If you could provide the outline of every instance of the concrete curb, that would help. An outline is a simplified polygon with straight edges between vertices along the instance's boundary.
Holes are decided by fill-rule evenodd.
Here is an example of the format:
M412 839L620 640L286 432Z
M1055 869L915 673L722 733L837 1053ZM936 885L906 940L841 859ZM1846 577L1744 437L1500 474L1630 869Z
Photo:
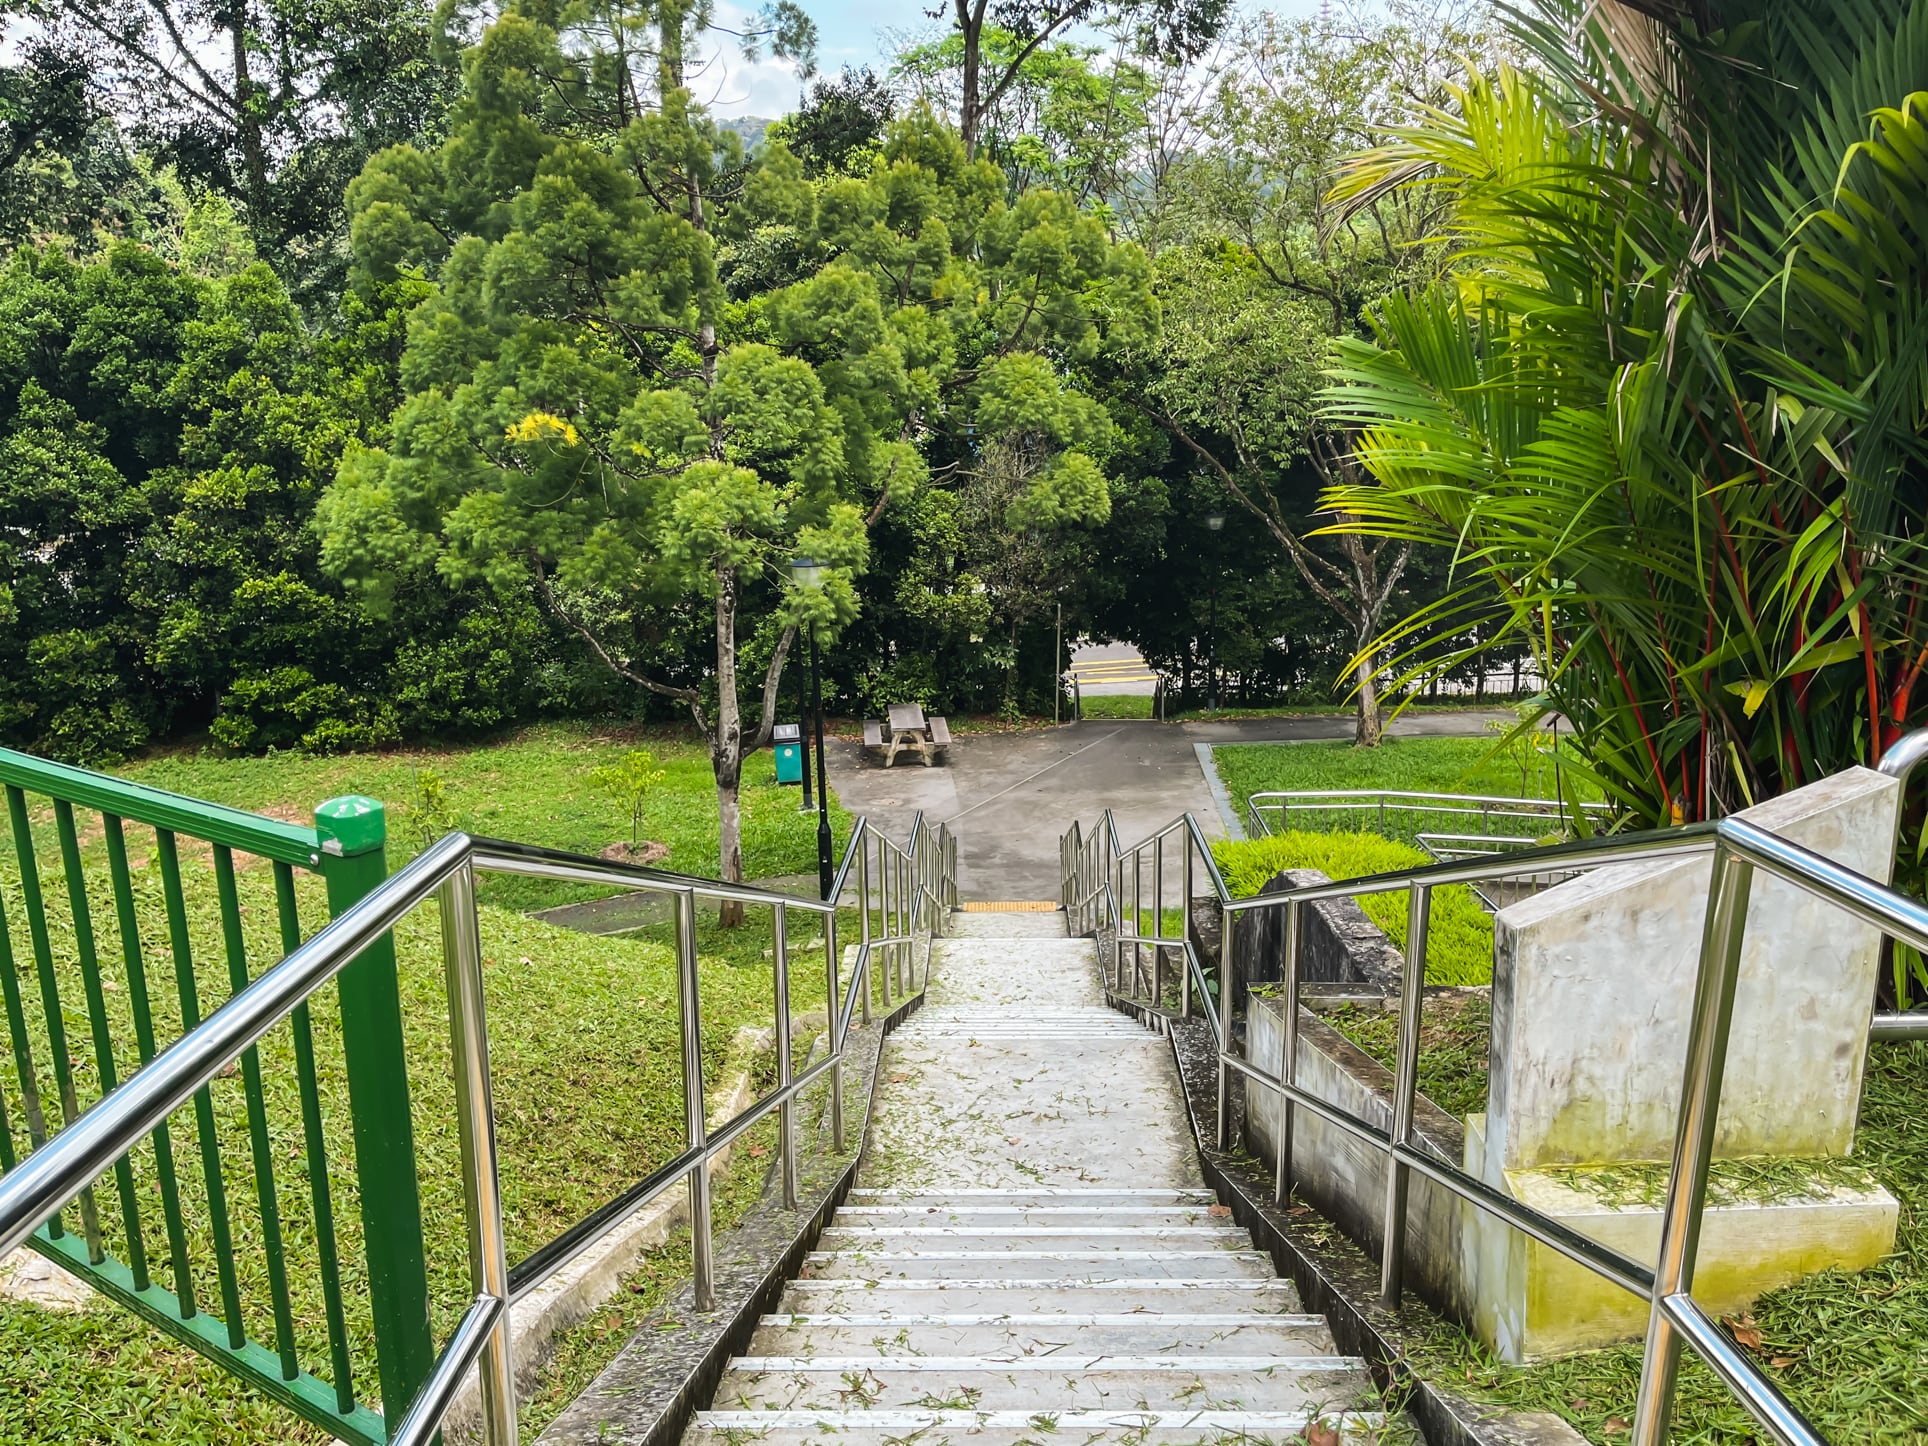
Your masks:
M1193 746L1206 782L1228 837L1234 840L1246 840L1247 834L1237 808L1231 799L1217 770L1213 756L1214 745L1196 741Z

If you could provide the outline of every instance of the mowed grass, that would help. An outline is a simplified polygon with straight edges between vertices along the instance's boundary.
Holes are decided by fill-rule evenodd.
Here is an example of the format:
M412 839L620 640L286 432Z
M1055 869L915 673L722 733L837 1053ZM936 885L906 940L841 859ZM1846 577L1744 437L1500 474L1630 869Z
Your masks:
M1556 797L1563 782L1572 792L1576 779L1564 769L1570 744L1563 734L1557 756L1550 735L1538 734L1509 741L1496 733L1476 738L1387 738L1378 748L1366 749L1344 742L1221 745L1213 748L1213 760L1229 797L1242 813L1251 794L1264 791L1373 789L1550 798ZM1597 798L1595 791L1580 789L1578 798Z
M1353 879L1427 864L1433 861L1419 848L1373 834L1288 832L1257 839L1215 841L1212 852L1231 894L1238 898L1256 896L1273 877L1288 869L1317 869L1333 880ZM1492 982L1493 920L1466 886L1451 886L1434 889L1427 933L1427 983L1438 985L1478 985ZM1357 896L1356 902L1396 948L1405 949L1408 932L1408 892L1403 890Z
M481 907L485 979L510 1258L520 1258L681 1151L685 1131L675 960L666 929L610 940L549 927L497 902ZM0 1302L0 1441L280 1442L328 1439L261 1394L113 1305L68 1314ZM148 782L297 820L327 796L364 791L390 804L392 865L427 841L420 807L398 790L419 766L435 768L460 826L565 847L598 847L619 836L619 809L586 784L587 769L636 742L564 726L527 731L500 747L368 758L152 758L128 770ZM438 918L432 904L414 912L395 931L435 1330L441 1341L471 1298ZM276 1208L287 1249L295 1338L302 1367L331 1379L315 1222L290 1025L283 1023L259 1047ZM720 930L710 909L698 915L705 1079L712 1096L743 1069L772 1067L754 1048L774 1013L769 911L753 909L745 928ZM336 991L328 985L312 1007L325 1145L358 1401L378 1398ZM272 1346L275 1331L242 1072L231 1072L209 1090L246 1326L250 1338ZM90 1017L51 810L36 799L32 827L75 1096L83 1109L102 1093ZM133 980L117 928L97 818L78 813L111 1056L122 1080L140 1065L132 1014ZM714 796L705 755L677 739L643 739L676 778L700 767L700 786L665 787L646 832L672 841L672 865L714 873ZM178 1038L184 1026L152 832L129 825L138 939L160 1043ZM0 838L0 897L23 997L36 1084L50 1127L58 1128L61 1099L12 837ZM204 1016L232 993L210 851L182 839L182 863L195 987ZM170 1120L189 1271L202 1310L221 1311L200 1137L191 1107ZM814 867L814 815L795 828L796 790L746 786L751 871L795 872ZM236 857L247 972L256 976L282 953L270 868ZM132 1175L151 1274L165 1288L175 1284L153 1144L135 1151ZM819 924L793 912L791 998L796 1012L821 1011L826 986ZM0 1093L15 1150L28 1149L28 1122L9 1029L1 1021ZM130 1253L112 1175L94 1190L106 1250L125 1262ZM327 921L319 879L296 874L304 934ZM795 1058L802 1063L814 1030L799 1027Z
M343 794L363 794L382 801L388 816L391 868L452 827L503 839L592 854L629 837L627 809L592 782L591 773L639 747L651 751L666 776L645 805L644 837L669 845L666 869L716 876L719 841L716 789L707 748L685 729L630 730L579 722L550 722L525 728L488 743L321 757L287 753L248 758L185 750L161 752L127 764L115 771L138 782L300 823L311 823L315 804ZM741 791L744 868L748 879L816 871L816 814L799 812L800 789L776 784L772 752L764 749L744 760ZM525 910L597 896L607 889L494 875L481 880L481 895L486 901ZM839 850L848 838L850 818L832 799L832 826ZM439 779L442 809L431 809L423 785Z
M1921 1370L1928 1357L1928 1132L1920 1123L1928 1108L1928 1043L1871 1045L1854 1157L1900 1201L1896 1252L1864 1272L1826 1271L1759 1298L1750 1315L1759 1341L1744 1348L1829 1441L1897 1446L1928 1440L1928 1393ZM1439 1321L1412 1360L1416 1371L1501 1408L1554 1412L1601 1446L1625 1446L1639 1373L1642 1347L1629 1344L1526 1367L1504 1366L1459 1327ZM1749 1446L1766 1438L1716 1378L1688 1352L1676 1396L1673 1441L1701 1446Z

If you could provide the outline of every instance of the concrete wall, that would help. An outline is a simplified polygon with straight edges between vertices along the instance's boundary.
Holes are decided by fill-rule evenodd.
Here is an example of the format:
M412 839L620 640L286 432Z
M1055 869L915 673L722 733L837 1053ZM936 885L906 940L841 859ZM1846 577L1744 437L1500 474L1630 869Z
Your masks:
M1603 868L1511 906L1498 913L1486 1178L1498 1185L1502 1172L1551 1165L1670 1160L1711 870L1705 854ZM1876 931L1789 884L1757 874L1752 892L1715 1143L1716 1155L1837 1156L1849 1153L1858 1112L1879 949ZM1879 880L1889 876L1900 789L1895 779L1856 767L1745 811L1739 816Z
M1298 1196L1376 1256L1383 1240L1387 1158L1378 1147L1300 1107L1293 1118L1292 1180ZM1393 1074L1327 1023L1301 1007L1295 1083L1319 1099L1346 1110L1380 1129L1391 1130ZM1465 1214L1472 1208L1417 1174L1409 1178L1405 1279L1423 1297L1442 1310L1464 1316L1472 1307L1460 1263ZM1422 1094L1415 1101L1415 1144L1458 1166L1464 1156L1464 1127ZM1259 1067L1278 1076L1283 1060L1283 1008L1280 999L1254 998L1249 1018L1250 1059ZM1275 1166L1282 1111L1277 1093L1247 1080L1247 1146L1269 1166Z

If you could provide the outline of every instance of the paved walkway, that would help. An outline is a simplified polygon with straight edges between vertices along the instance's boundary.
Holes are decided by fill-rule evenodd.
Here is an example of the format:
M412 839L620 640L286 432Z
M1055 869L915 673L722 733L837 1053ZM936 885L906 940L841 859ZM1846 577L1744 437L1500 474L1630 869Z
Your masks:
M854 813L866 813L893 838L904 838L917 809L931 822L950 822L960 839L959 886L962 899L1031 900L1056 898L1058 870L1057 840L1075 819L1088 827L1107 806L1116 812L1121 839L1129 845L1186 811L1194 812L1214 834L1220 832L1218 813L1198 759L1196 744L1351 738L1353 722L1347 717L1327 715L1216 722L1089 721L1061 727L957 736L943 764L927 768L906 761L884 770L856 742L830 741L828 763L837 797ZM1489 722L1514 718L1502 710L1408 714L1391 729L1394 736L1478 735Z
M1362 1361L1338 1355L1324 1319L1303 1315L1294 1289L1205 1191L1167 1042L1102 1003L1092 941L1064 938L1062 914L962 914L934 949L927 1003L887 1040L858 1185L779 1304L723 1375L710 1409L696 1414L685 1446L829 1446L947 1446L1095 1446L1368 1441L1384 1422Z

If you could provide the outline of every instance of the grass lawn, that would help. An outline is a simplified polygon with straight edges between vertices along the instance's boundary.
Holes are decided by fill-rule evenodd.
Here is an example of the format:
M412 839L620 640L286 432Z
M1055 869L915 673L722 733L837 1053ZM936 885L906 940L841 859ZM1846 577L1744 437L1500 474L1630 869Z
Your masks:
M1373 750L1342 742L1219 745L1213 749L1213 760L1229 796L1242 813L1249 795L1260 791L1375 789L1552 798L1557 795L1555 762L1548 737L1541 735L1504 745L1497 732L1488 738L1389 738Z
M1828 1440L1841 1443L1919 1443L1928 1439L1928 1390L1923 1390L1922 1365L1928 1358L1928 1132L1920 1124L1928 1108L1928 1043L1871 1045L1854 1157L1901 1202L1896 1251L1861 1274L1827 1271L1761 1297L1752 1312L1749 1352ZM1552 1411L1602 1446L1625 1446L1642 1349L1634 1343L1526 1367L1502 1366L1459 1328L1441 1321L1413 1362L1415 1369L1478 1398L1513 1409ZM1690 1351L1676 1397L1674 1441L1733 1446L1762 1441L1761 1430Z
M666 929L601 939L546 926L509 907L558 901L486 879L481 928L510 1258L520 1258L675 1154L684 1143L675 964ZM430 837L415 770L435 770L457 826L564 847L597 849L620 834L619 808L587 784L588 768L619 755L635 741L586 728L545 725L491 746L346 758L219 759L177 754L143 760L126 771L146 782L289 818L305 818L315 801L353 790L389 803L392 865ZM114 1306L66 1315L0 1302L0 1441L280 1442L326 1440L258 1393ZM432 905L416 911L396 931L435 1329L442 1340L470 1297L438 921ZM287 1243L295 1334L303 1367L331 1376L291 1030L285 1023L260 1048L278 1210ZM768 912L753 909L746 927L724 932L705 909L698 924L706 1079L713 1091L740 1068L774 1069L747 1051L741 1030L766 1026L774 1009ZM312 1009L326 1142L358 1400L377 1396L338 1018L332 987ZM210 1090L248 1335L270 1343L274 1334L242 1076L235 1072ZM671 842L671 866L714 873L714 806L706 755L685 740L645 738L670 775L651 810L648 834ZM101 1093L51 811L41 807L32 820L76 1092L83 1107ZM764 753L746 771L746 852L751 873L800 872L814 867L814 817L796 815L796 791L775 788ZM121 1079L138 1067L129 978L108 890L98 820L79 814L113 1053ZM136 908L157 1035L164 1044L183 1030L151 833L129 826ZM209 851L182 841L182 869L197 988L204 1015L231 993ZM170 1122L197 1300L220 1309L199 1136L191 1107ZM11 838L0 844L0 896L23 990L39 1091L51 1116L59 1105ZM236 859L248 968L256 974L280 955L271 870L256 861ZM134 1177L150 1268L157 1282L173 1283L152 1144L134 1154ZM813 920L792 917L792 1003L799 1013L823 1007L822 935ZM29 1145L11 1049L0 1051L0 1095L17 1150ZM106 1249L128 1258L112 1178L96 1189ZM327 918L318 879L296 874L304 932ZM795 1044L800 1064L813 1034L803 1026ZM674 1273L675 1250L646 1269Z
M1293 868L1313 868L1336 880L1362 877L1432 862L1419 848L1373 834L1289 832L1252 840L1214 842L1212 852L1231 894L1239 898L1255 896L1277 873ZM1427 941L1427 981L1432 984L1474 985L1492 982L1493 921L1470 890L1460 885L1434 889ZM1408 898L1404 890L1358 897L1361 908L1387 935L1394 946L1403 949L1407 938Z
M388 815L391 868L449 828L591 854L629 837L625 808L591 782L591 773L638 747L650 749L666 776L645 807L644 837L668 844L667 868L714 877L718 867L718 832L715 788L707 748L684 729L629 730L578 722L552 722L532 726L488 743L321 757L290 753L241 758L187 750L156 753L117 769L123 776L174 792L305 823L317 803L342 794L361 793L384 802ZM799 813L800 789L775 784L773 756L767 749L746 758L741 789L745 872L751 878L815 871L816 815ZM484 900L524 910L606 894L594 887L495 875L480 883ZM832 799L832 824L840 850L848 836L850 818ZM433 809L423 787L431 775L440 781L442 808Z
M1148 694L1102 694L1082 697L1079 705L1082 718L1087 721L1118 719L1152 719L1154 698Z

